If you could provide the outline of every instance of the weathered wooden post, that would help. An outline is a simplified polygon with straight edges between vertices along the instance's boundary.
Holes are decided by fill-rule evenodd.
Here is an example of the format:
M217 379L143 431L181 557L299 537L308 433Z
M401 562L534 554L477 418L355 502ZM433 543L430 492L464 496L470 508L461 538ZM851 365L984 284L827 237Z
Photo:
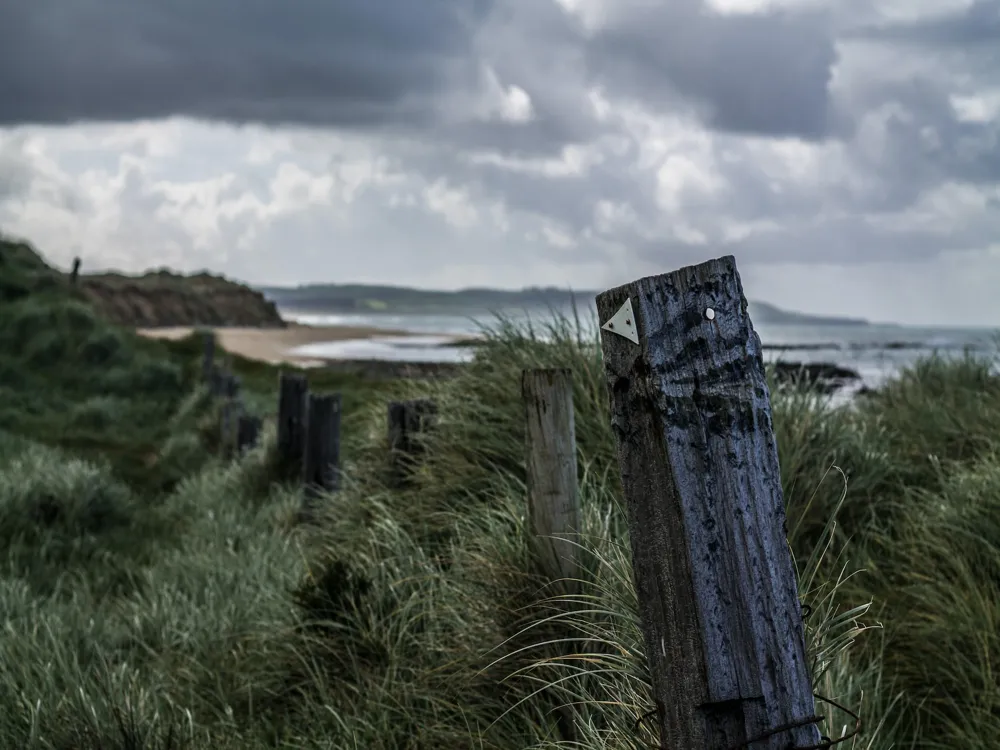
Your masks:
M223 403L220 418L220 434L221 454L225 457L231 457L235 452L237 444L238 423L243 411L242 401L236 398L227 398Z
M257 446L262 426L262 420L259 416L244 414L240 414L237 425L237 455L243 455Z
M401 402L390 402L388 406L388 428L390 472L390 485L400 488L407 484L415 461L423 450L422 435L431 425L437 413L437 407L434 402L426 399L419 399Z
M308 410L303 468L304 502L303 515L310 520L315 512L315 501L321 494L338 490L340 485L340 435L342 398L340 394L310 394L308 398Z
M581 528L581 513L578 489L572 374L569 369L537 369L522 371L522 394L526 425L526 459L529 525L536 541L536 553L544 571L553 579L578 579L580 575L579 547L575 538Z
M221 394L224 398L220 416L220 432L221 454L226 457L231 456L237 450L238 440L238 421L244 409L240 395L241 383L239 377L229 372L224 372L220 374Z
M308 382L305 375L283 372L279 375L279 394L277 436L277 443L276 447L280 471L287 478L298 478L302 477L307 417Z
M733 256L728 256L663 275L644 278L597 295L604 361L628 517L635 579L662 747L689 750L785 750L816 745L820 741L793 563L786 541L784 503L760 340L753 328Z
M207 329L202 331L203 345L203 353L202 368L203 380L211 386L215 361L216 339L214 331Z
M226 372L225 391L225 395L230 398L236 398L240 396L242 385L241 378L237 375L230 372Z
M81 264L81 260L79 257L75 257L73 263L71 271L69 280L71 285L76 285L78 280Z
M230 383L232 375L224 364L215 363L211 366L209 376L209 390L212 395L218 397L227 397L231 387Z

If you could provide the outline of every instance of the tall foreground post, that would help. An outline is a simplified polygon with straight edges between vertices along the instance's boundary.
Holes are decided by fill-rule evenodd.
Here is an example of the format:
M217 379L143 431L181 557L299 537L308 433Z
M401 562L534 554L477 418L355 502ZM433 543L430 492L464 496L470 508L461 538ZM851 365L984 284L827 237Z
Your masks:
M804 643L804 633L792 558L785 539L785 517L777 452L759 337L753 329L734 258L728 256L663 275L645 278L597 295L604 361L628 516L634 573L662 747L689 750L779 750L816 745L820 738Z
M578 490L572 375L569 369L537 369L522 371L522 390L526 427L526 459L528 502L528 517L538 556L545 572L554 579L579 579L579 549L573 537L581 530L581 514Z

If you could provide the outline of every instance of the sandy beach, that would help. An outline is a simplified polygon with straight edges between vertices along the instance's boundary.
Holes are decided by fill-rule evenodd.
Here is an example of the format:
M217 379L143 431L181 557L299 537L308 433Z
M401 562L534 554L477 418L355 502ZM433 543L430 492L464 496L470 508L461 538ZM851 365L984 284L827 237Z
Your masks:
M223 327L214 329L219 343L226 351L239 356L274 363L287 363L302 366L317 366L325 364L325 360L291 355L289 351L301 346L320 343L408 336L414 335L409 331L363 327L341 326L310 326L290 322L287 328ZM136 329L140 335L156 338L179 339L192 333L193 327Z

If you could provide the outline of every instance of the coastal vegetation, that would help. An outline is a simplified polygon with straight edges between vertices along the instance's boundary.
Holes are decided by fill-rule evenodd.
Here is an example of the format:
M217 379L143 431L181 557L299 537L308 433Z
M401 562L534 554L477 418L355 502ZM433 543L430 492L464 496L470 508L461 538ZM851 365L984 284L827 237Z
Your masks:
M646 722L649 693L600 354L590 335L567 318L540 332L499 318L455 378L374 382L356 375L310 370L310 388L344 393L345 482L341 492L327 497L317 526L297 525L300 489L273 474L274 429L267 421L261 445L240 459L224 460L215 453L217 408L200 383L200 340L150 340L117 326L24 243L0 242L0 593L0 746L28 750L317 749L326 748L511 750L560 746L632 750L657 746ZM788 518L816 692L862 715L861 735L845 745L872 750L995 747L1000 724L1000 380L986 357L926 358L876 391L838 408L816 390L772 383L772 401ZM530 565L526 530L520 371L545 365L572 368L584 522L586 611L565 610ZM386 401L398 397L433 397L442 415L413 486L400 490L384 483ZM267 419L276 409L277 368L234 357L249 406ZM855 724L848 712L820 702L824 733L835 738ZM587 657L566 659L565 644Z

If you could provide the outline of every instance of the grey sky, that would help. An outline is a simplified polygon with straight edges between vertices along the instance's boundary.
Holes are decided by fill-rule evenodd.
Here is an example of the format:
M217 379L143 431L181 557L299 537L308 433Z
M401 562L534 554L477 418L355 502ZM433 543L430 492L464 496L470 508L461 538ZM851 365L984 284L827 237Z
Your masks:
M80 253L90 268L207 267L259 283L354 280L435 286L556 284L598 288L734 252L752 296L797 308L917 322L1000 324L1000 150L1000 0L422 0L248 0L30 0L0 4L0 229L27 236L59 264Z

